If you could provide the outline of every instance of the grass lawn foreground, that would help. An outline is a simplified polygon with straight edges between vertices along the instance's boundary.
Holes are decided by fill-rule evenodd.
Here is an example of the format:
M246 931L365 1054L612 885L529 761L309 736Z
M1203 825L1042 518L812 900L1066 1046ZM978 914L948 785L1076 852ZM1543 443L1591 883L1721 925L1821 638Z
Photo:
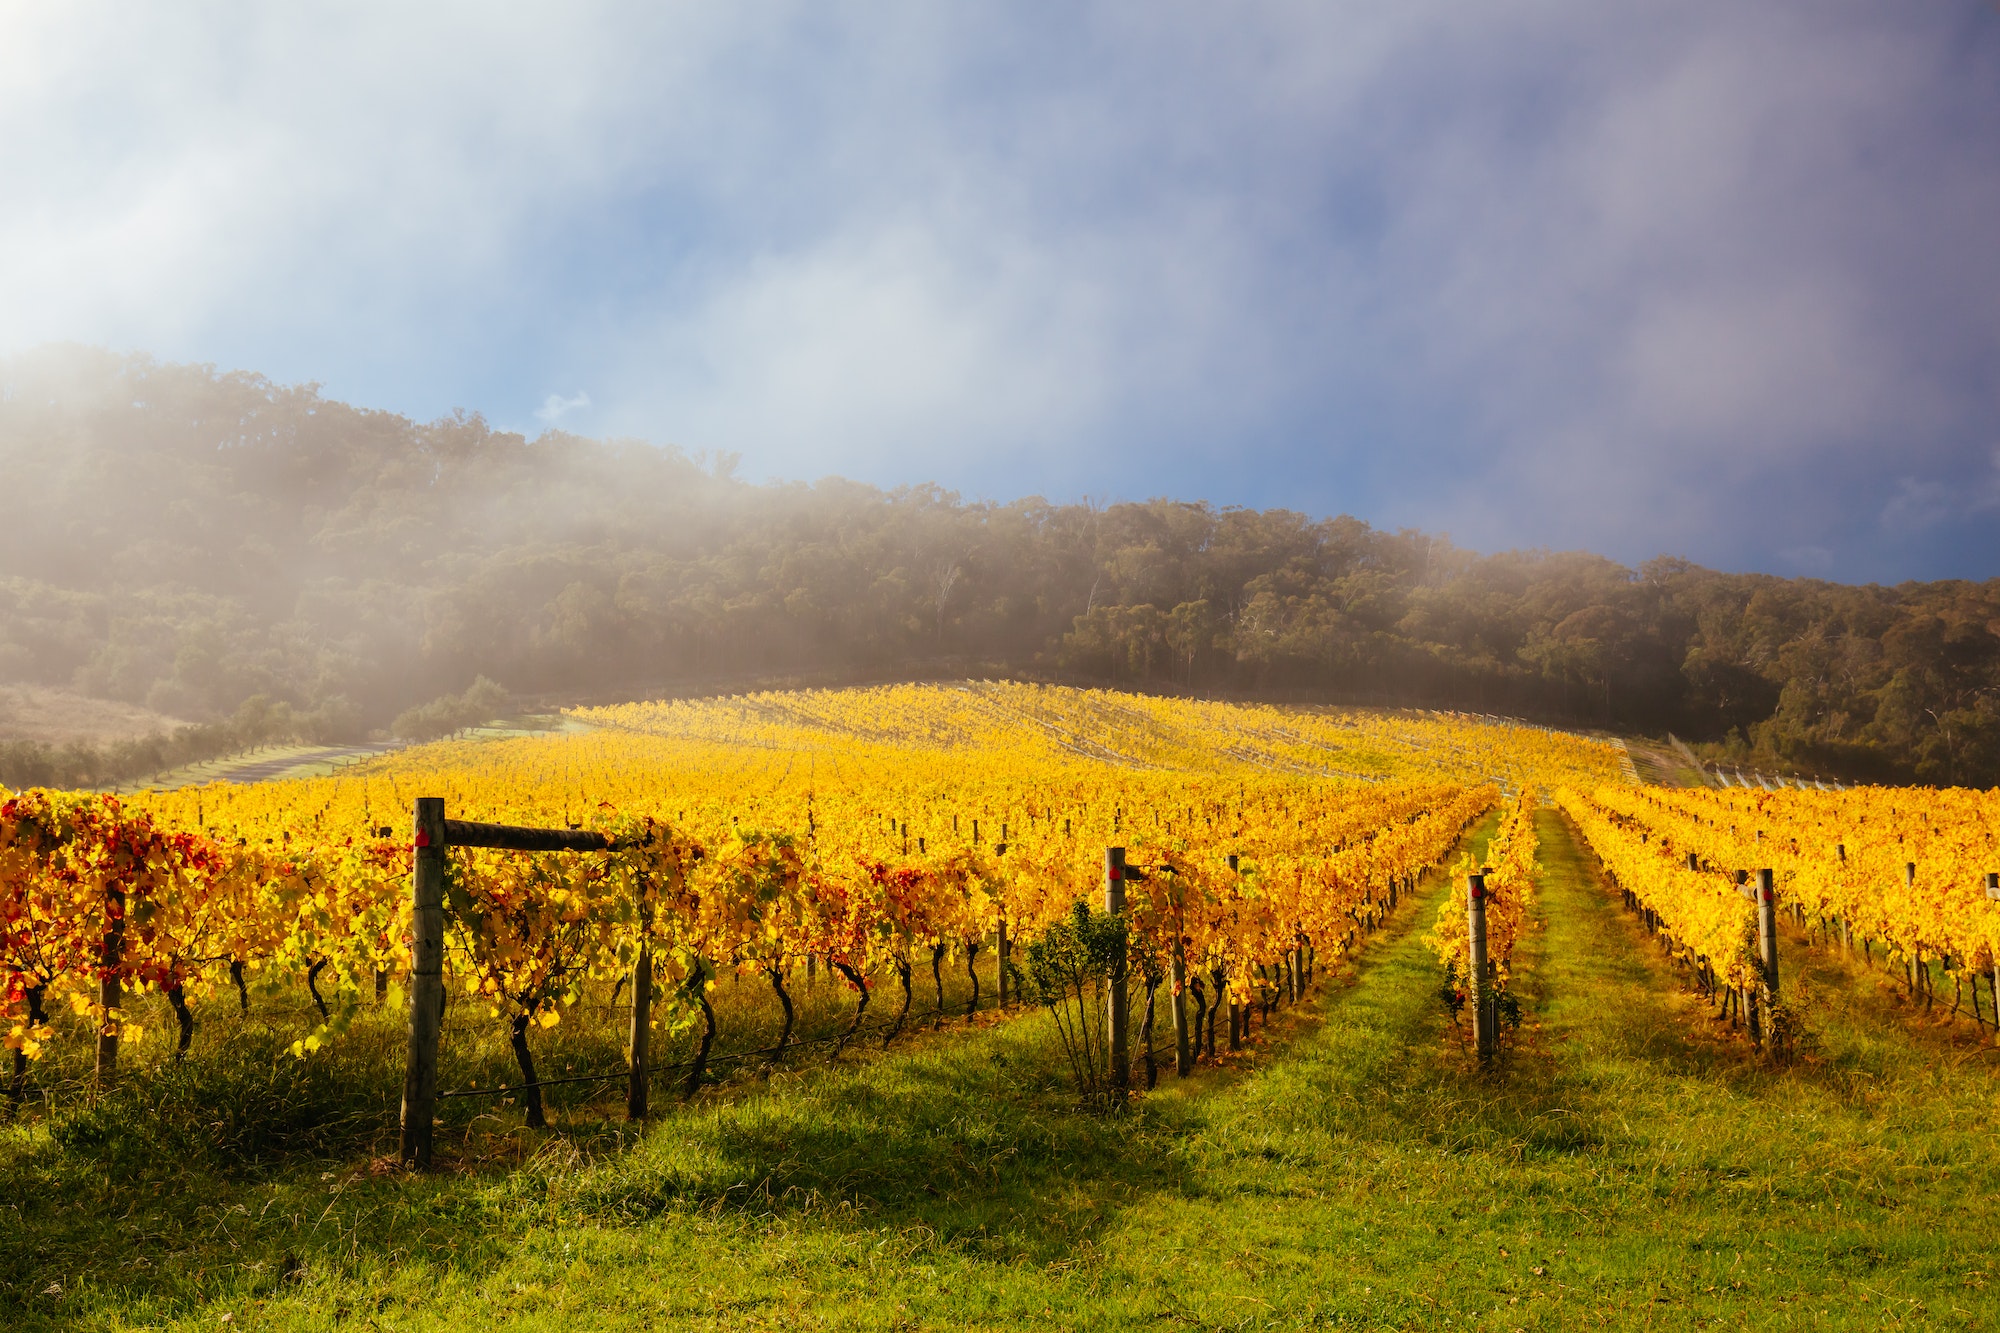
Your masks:
M1495 1072L1479 1073L1437 1000L1438 969L1420 940L1436 910L1436 884L1402 907L1383 936L1231 1065L1162 1086L1115 1121L1076 1111L1039 1016L952 1032L829 1071L821 1060L663 1114L640 1137L610 1118L502 1138L519 1157L415 1180L342 1158L234 1173L195 1157L135 1162L35 1128L0 1131L0 1323L9 1328L465 1329L1294 1328L1990 1328L2000 1325L1995 1266L2000 1250L2000 1059L1969 1030L1921 1023L1866 971L1785 942L1814 1046L1793 1068L1773 1069L1713 1023L1593 876L1556 813L1543 812L1541 905L1517 969L1525 1026Z

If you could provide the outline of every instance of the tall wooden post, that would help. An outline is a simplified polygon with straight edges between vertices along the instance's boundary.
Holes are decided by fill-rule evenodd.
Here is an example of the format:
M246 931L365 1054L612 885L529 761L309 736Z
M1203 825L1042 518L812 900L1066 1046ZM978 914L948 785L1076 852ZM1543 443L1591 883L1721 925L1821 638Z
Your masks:
M633 968L627 1115L629 1121L644 1120L649 1113L651 1007L652 1001L652 960L649 946L642 945Z
M1246 995L1239 1001L1237 983L1232 979L1229 986L1230 996L1230 1050L1240 1050L1242 1038L1247 1037L1251 1005L1250 998ZM1232 874L1240 874L1240 856L1236 852L1227 855L1227 866Z
M1176 1077L1185 1077L1192 1071L1193 1063L1190 1041L1190 1026L1187 1008L1186 989L1187 973L1184 937L1179 931L1177 922L1169 959L1170 1009L1175 1031ZM1177 883L1174 890L1178 901L1180 891Z
M1913 951L1910 973L1913 998L1927 997L1930 979L1920 944ZM1913 893L1917 866L1913 861L1905 864L1905 891Z
M1186 997L1186 965L1183 939L1177 935L1174 939L1170 957L1170 1007L1175 1029L1176 1053L1176 1075L1184 1078L1191 1072L1193 1063L1190 1046L1189 1020Z
M1467 876L1467 899L1470 977L1470 996L1474 1013L1476 1051L1482 1063L1490 1060L1494 1052L1495 1041L1489 991L1487 946L1486 897L1483 873L1474 873Z
M1010 998L1010 980L1008 974L1008 967L1010 960L1010 940L1008 935L1006 919L1003 917L998 920L997 931L997 958L999 1001L999 1006L1003 1011L1008 1007Z
M1779 991L1777 955L1775 895L1773 871L1769 869L1759 869L1758 874L1757 900L1760 962L1763 975L1767 1003L1775 1001Z
M411 937L412 956L409 1043L401 1118L401 1160L407 1165L426 1170L430 1166L443 990L443 894L446 866L445 808L442 797L420 797L415 802Z
M104 1013L96 1047L95 1081L98 1088L108 1088L115 1082L119 1042L119 1023L122 1016L122 984L120 977L126 921L126 896L123 889L113 887L106 890L106 925L101 954L102 975L99 986L98 1003Z
M1108 984L1107 1032L1110 1064L1110 1084L1116 1096L1122 1103L1129 1089L1130 1063L1128 1044L1127 959L1122 951L1113 962ZM1106 847L1104 859L1104 906L1107 914L1123 918L1125 906L1125 847Z
M1996 958L1992 970L1992 981L1995 1017L1996 1042L2000 1042L2000 958ZM1989 872L1986 877L1986 896L1992 900L2000 900L2000 873Z
M1851 925L1847 911L1843 909L1840 919L1842 946L1845 953L1851 957L1853 950L1853 943ZM1836 850L1838 859L1844 868L1847 860L1846 850L1844 844L1837 844Z

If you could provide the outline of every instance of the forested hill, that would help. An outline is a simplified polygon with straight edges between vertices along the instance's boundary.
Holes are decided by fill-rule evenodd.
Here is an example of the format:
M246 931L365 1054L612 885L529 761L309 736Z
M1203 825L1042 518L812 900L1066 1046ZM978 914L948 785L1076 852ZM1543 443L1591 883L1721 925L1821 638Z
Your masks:
M419 424L257 378L67 348L0 361L0 681L59 684L193 718L225 717L254 695L285 704L302 733L330 739L384 726L400 711L488 676L516 693L580 698L643 693L684 681L1008 670L1085 682L1306 698L1457 706L1744 744L1810 769L1988 785L2000 780L2000 582L1857 587L1709 571L1669 557L1632 570L1588 553L1516 552L1484 558L1418 532L1381 532L1358 520L1160 500L1139 504L968 503L928 485L886 491L845 481L752 486L719 463L640 443L496 433L474 415Z

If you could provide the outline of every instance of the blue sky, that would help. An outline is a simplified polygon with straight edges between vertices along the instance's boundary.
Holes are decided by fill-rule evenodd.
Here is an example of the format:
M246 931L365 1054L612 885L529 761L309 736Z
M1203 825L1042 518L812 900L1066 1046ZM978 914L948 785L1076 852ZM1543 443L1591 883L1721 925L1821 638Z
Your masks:
M321 384L329 395L427 420L461 406L533 435L548 426L743 454L746 475L942 483L975 498L1200 498L1440 530L1475 548L1589 547L1629 562L1668 552L1718 566L1859 580L2000 576L2000 9L1990 0L1595 3L862 3L56 6L0 0L0 351L67 339Z

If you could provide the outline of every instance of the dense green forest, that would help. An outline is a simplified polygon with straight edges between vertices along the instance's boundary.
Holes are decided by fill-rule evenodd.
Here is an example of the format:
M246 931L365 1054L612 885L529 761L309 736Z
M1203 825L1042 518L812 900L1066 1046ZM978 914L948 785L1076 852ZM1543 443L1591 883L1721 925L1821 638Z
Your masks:
M734 460L552 431L530 441L463 414L425 424L328 400L314 388L77 348L52 348L0 363L0 680L64 685L237 731L286 729L311 740L355 738L462 691L481 675L528 699L608 699L769 679L835 680L1000 671L1082 682L1278 698L1452 706L1679 736L1823 773L1990 784L2000 781L2000 581L1857 586L1712 571L1668 557L1631 569L1593 554L1528 551L1482 556L1416 531L1382 532L1359 520L1161 500L1109 505L969 502L929 485L886 490L843 480L755 485L735 476Z

